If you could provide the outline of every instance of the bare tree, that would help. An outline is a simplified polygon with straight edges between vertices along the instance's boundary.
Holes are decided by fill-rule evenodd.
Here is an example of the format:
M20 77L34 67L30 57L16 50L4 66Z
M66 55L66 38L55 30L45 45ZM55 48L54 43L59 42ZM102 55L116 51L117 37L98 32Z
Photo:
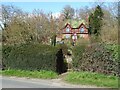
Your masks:
M66 5L63 10L62 12L64 15L66 19L72 19L75 13L74 8L70 7L72 6Z
M16 7L11 5L6 5L8 6L5 5L0 6L2 7L2 18L1 19L3 20L1 20L4 26L4 30L6 28L9 23L13 20L13 18L17 16L17 17L22 15L23 14L22 10Z
M114 12L117 12L117 6L115 9L115 4L117 3L112 3L107 6L104 6L103 9L104 15L104 19L103 20L104 24L102 28L101 33L102 41L109 43L115 43L113 44L117 43L118 39L118 21L116 17L117 17L117 13Z

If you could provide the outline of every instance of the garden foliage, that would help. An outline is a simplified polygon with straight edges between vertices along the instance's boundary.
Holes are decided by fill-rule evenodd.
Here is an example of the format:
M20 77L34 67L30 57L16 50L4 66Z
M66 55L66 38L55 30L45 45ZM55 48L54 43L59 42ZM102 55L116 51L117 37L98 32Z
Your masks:
M51 46L47 45L33 44L25 44L21 45L11 46L4 45L3 48L2 52L3 60L2 60L4 65L5 65L7 69L9 68L14 69L29 70L49 70L56 71L56 54L58 50L58 48L56 47Z
M99 43L94 43L96 44L92 44L87 46L76 46L73 51L74 56L73 59L73 64L74 68L75 68L80 71L86 71L95 72L107 74L118 75L118 49L116 48L117 46L108 45Z

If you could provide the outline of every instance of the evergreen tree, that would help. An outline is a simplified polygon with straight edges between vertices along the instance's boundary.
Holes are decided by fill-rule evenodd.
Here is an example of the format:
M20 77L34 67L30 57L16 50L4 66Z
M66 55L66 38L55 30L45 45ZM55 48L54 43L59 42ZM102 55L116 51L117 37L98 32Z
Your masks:
M95 34L96 36L100 35L101 25L102 27L102 21L103 15L104 15L102 10L100 6L98 5L95 9L94 13L90 15L89 20L89 28L90 26L89 30L90 34Z
M92 34L93 26L93 13L91 13L89 17L89 34Z

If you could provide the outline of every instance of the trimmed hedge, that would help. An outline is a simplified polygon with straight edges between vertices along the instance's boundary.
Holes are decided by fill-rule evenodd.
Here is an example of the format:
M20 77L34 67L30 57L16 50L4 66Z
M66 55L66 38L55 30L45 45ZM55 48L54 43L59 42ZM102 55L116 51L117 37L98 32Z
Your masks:
M68 47L67 44L60 44L56 46L60 49L62 49L63 54L66 55L67 55L68 51Z
M85 44L80 44L75 46L74 45L73 52L73 64L74 68L78 68L79 66L79 62L82 58L82 56L85 50L86 46Z
M29 70L49 70L56 71L56 54L58 50L58 48L56 47L51 46L47 45L33 44L25 44L21 45L11 46L3 45L2 55L3 57L3 63L6 67L7 69L9 68L14 69Z
M74 56L73 60L73 64L74 68L80 71L86 71L95 72L107 74L118 75L118 61L116 57L114 57L114 55L115 53L114 53L107 49L105 44L96 43L89 46L85 47L75 47L73 51ZM119 51L117 49L116 54ZM82 52L81 50L82 48Z

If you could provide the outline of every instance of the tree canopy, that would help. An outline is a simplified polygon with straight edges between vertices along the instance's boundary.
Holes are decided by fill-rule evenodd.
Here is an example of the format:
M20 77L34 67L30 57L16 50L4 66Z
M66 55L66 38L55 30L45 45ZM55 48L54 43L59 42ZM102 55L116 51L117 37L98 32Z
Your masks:
M89 22L90 32L89 30L90 34L94 34L98 36L99 34L100 36L100 31L102 26L102 22L103 16L104 15L102 10L100 6L98 5L95 9L95 11L94 12L90 14L89 18Z

